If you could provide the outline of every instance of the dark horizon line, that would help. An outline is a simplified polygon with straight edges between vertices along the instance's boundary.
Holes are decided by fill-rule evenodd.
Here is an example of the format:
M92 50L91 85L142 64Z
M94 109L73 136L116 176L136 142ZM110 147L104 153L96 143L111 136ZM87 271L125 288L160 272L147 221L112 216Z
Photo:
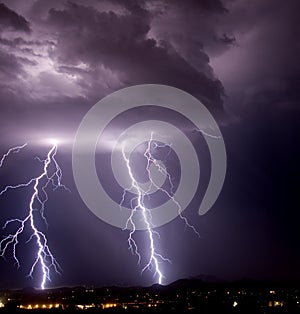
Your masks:
M129 285L111 284L109 285L105 284L101 285L89 284L64 285L48 288L42 289L38 287L28 286L21 288L1 288L0 292L5 291L16 291L33 290L37 292L40 291L40 292L47 291L62 289L77 289L81 288L88 289L103 289L107 288L128 289L132 288L137 289L144 289L157 287L161 288L165 288L179 284L187 283L196 282L200 283L204 285L233 285L237 284L252 285L285 285L296 284L300 287L300 278L288 279L255 279L246 277L238 279L232 280L228 280L217 278L213 276L200 275L198 276L194 276L182 278L176 280L164 285L165 284L154 283L150 285Z

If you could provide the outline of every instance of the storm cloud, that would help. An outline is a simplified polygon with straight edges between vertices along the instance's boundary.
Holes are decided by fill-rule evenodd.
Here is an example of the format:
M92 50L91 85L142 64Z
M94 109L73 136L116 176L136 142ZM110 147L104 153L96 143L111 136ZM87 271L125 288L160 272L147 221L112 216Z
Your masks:
M30 32L29 22L22 16L18 14L9 8L4 4L0 2L0 30L5 29L15 30L22 31L26 33Z
M0 40L0 48L7 61L3 67L1 75L5 80L0 92L6 102L2 104L4 112L8 114L15 108L26 114L30 112L36 125L36 115L43 119L41 112L46 110L51 121L59 114L70 116L69 109L73 107L71 114L74 120L78 121L83 112L104 96L123 87L139 84L152 83L170 85L187 91L202 101L208 108L219 113L223 112L224 89L209 63L210 59L204 48L206 42L215 49L225 49L233 43L223 34L218 34L213 27L209 26L209 17L215 18L224 14L226 10L219 1L191 3L195 8L193 15L182 2L167 2L157 1L147 2L133 1L123 2L97 1L52 2L36 1L17 5L18 1L11 3L12 9L8 8L10 2L1 6L13 17L10 23L3 24L3 29ZM30 129L30 121L26 121L15 121L25 128ZM202 10L206 12L204 21L196 17ZM2 119L7 121L13 118L9 115L3 114ZM47 128L53 122L39 121ZM15 25L14 33L10 31L11 25ZM6 131L6 133L15 134L15 130ZM192 23L181 23L185 19ZM49 108L49 104L60 104ZM19 23L13 22L18 16ZM169 32L165 24L169 23ZM74 129L73 123L68 129ZM26 31L25 36L19 34ZM69 127L64 126L63 132ZM38 122L36 129L40 126Z
M117 90L137 84L153 83L170 85L182 89L200 99L218 121L224 138L228 159L228 169L223 190L213 209L201 218L191 216L202 237L199 241L190 232L177 232L185 228L180 220L161 228L161 248L172 261L172 266L165 270L169 280L206 273L225 278L299 278L299 222L298 199L300 169L298 160L300 152L298 141L300 109L300 53L299 0L257 0L148 0L85 0L62 1L28 0L5 0L0 6L0 156L12 145L53 137L67 138L72 145L77 128L86 113L97 101ZM49 238L64 269L64 276L54 279L53 285L68 284L85 284L97 280L102 283L117 283L136 284L153 282L150 273L141 279L135 257L129 257L120 269L120 262L128 252L126 245L126 234L121 230L115 230L92 215L80 199L73 181L71 162L71 146L61 146L58 157L64 171L64 177L74 194L62 192L49 201ZM24 269L9 279L5 273L11 273L11 268L1 260L2 286L18 286L33 283L24 278ZM2 208L22 208L25 196L20 192L16 199L0 199ZM37 169L27 165L22 171L1 169L2 181ZM8 218L5 211L1 211L1 222Z

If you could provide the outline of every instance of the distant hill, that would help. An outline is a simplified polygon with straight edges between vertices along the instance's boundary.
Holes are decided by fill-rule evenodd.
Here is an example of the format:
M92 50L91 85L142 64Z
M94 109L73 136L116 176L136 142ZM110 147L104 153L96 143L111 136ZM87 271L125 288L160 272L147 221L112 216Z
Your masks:
M232 281L226 281L210 275L199 275L191 277L179 279L167 285L154 284L150 286L123 286L113 285L93 287L92 290L99 290L108 289L112 291L121 290L147 290L155 292L170 292L191 289L203 289L211 287L246 288L253 288L257 287L261 288L266 287L270 287L274 288L279 287L300 287L300 281L295 280L293 281L255 280L248 278ZM66 293L71 290L79 291L83 291L87 289L85 285L81 286L65 286L54 288L45 289L45 291L59 291L62 293ZM26 287L22 289L3 289L0 291L8 291L25 294L43 294L43 290L30 287Z

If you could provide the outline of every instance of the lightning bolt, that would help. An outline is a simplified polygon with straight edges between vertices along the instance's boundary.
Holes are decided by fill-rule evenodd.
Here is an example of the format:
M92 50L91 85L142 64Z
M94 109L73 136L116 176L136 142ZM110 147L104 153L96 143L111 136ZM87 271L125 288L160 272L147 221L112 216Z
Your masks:
M25 228L30 230L31 234L27 242L35 241L36 249L36 254L32 265L29 272L28 276L33 278L34 273L39 269L41 273L40 289L44 289L47 281L51 281L50 276L51 271L54 270L56 274L60 274L60 266L54 257L49 247L46 235L38 228L37 224L36 213L38 212L45 222L44 210L48 197L46 189L49 184L52 184L54 190L60 187L70 190L62 184L62 171L56 160L57 148L57 144L53 143L52 147L48 152L45 160L36 157L43 165L42 171L40 175L31 179L27 182L16 185L8 185L0 192L0 196L4 194L7 191L13 189L18 189L24 187L32 187L33 191L28 208L28 213L24 219L16 218L7 220L3 227L4 230L12 223L17 226L15 232L9 234L2 239L0 243L0 256L4 257L10 247L12 251L13 258L18 268L21 266L17 254L17 248L20 236L24 233ZM12 151L16 152L28 144L23 144L25 145L10 149L1 160L4 160Z
M180 203L175 199L173 191L174 187L171 176L165 166L161 164L159 160L155 159L151 153L152 145L154 148L161 147L170 147L168 154L169 155L171 151L171 145L164 144L163 146L156 143L153 139L153 132L151 132L151 137L147 143L147 147L144 153L147 162L146 169L150 183L149 189L145 190L140 187L137 181L134 177L129 160L125 153L125 144L122 145L122 155L126 165L131 182L131 186L127 189L124 190L120 204L121 207L125 200L126 192L134 190L137 196L130 201L131 207L131 213L127 221L124 229L131 229L128 238L128 243L130 251L138 257L138 265L141 261L141 255L139 252L137 243L134 239L134 235L136 231L136 227L134 223L134 216L137 210L141 210L143 219L145 223L150 245L150 256L148 261L142 269L142 274L146 269L150 270L154 266L154 277L157 276L158 283L161 284L164 276L159 265L163 262L172 262L167 258L166 258L156 250L155 237L160 238L159 233L153 229L151 211L144 204L144 199L149 193L153 186L167 195L177 207L181 219L185 222L185 226L190 228L199 236L200 236L197 230L188 222L187 218L182 215L182 209ZM150 169L151 163L164 175L165 175L169 182L171 187L171 193L156 184L152 178Z
M144 191L139 185L133 175L129 160L126 156L123 144L122 149L122 154L128 170L129 175L131 180L131 187L127 191L134 189L137 193L137 197L131 200L132 209L131 214L126 223L126 229L131 223L132 230L129 234L128 241L130 250L135 253L138 257L138 264L141 260L141 257L138 251L138 248L133 236L136 230L133 218L134 215L137 210L142 210L142 214L146 225L146 228L150 243L150 257L148 261L142 270L142 274L146 269L150 269L153 264L155 269L154 276L157 275L158 277L158 283L161 284L164 277L160 269L159 264L162 261L170 261L170 260L162 256L155 248L154 234L155 235L159 236L157 232L152 229L151 218L151 214L149 209L144 206L144 197L148 191ZM124 190L122 201L123 203L125 196L126 190ZM137 200L137 205L133 205L133 200Z
M23 144L23 145L10 148L2 157L0 161L0 168L1 168L5 160L10 154L14 152L14 153L18 153L20 150L26 146L27 146L27 143Z

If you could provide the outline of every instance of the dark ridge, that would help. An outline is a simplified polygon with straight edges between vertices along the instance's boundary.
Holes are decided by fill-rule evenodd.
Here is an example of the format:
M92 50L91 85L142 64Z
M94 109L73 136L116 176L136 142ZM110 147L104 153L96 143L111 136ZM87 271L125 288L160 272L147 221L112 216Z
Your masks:
M234 288L243 287L247 288L258 287L262 288L273 287L281 287L285 288L292 287L300 287L300 280L292 280L288 281L280 280L258 280L247 278L243 278L233 281L226 281L212 276L201 275L187 278L182 278L172 282L167 285L163 285L156 283L149 286L117 286L119 285L95 286L86 285L78 286L66 286L47 288L43 290L32 287L26 287L19 289L1 289L0 291L9 291L17 293L32 294L55 291L67 292L71 290L77 291L79 292L88 289L100 290L109 289L110 291L123 290L140 290L163 291L174 291L180 289L187 289L213 287L230 287Z

